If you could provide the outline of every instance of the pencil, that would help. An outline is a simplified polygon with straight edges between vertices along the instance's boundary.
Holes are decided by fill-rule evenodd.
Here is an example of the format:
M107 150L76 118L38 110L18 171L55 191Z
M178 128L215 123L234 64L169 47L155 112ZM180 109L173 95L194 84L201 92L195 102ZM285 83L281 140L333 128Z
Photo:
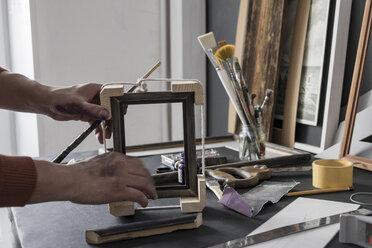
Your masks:
M347 191L353 190L353 188L351 187L342 187L338 188L332 188L318 189L302 191L292 192L286 194L286 196L297 196L308 195L315 194L328 193L332 192Z

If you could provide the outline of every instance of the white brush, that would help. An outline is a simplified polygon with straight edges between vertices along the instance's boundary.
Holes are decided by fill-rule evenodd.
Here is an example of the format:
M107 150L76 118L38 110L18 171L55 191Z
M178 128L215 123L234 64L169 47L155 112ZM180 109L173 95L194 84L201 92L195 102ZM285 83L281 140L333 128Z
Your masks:
M217 49L217 43L214 36L213 32L204 34L198 37L199 42L210 61L215 68L222 84L223 84L224 88L230 99L237 113L243 124L244 125L248 125L243 111L240 105L240 102L231 83L231 81L227 73L223 68L219 62L214 55L214 53Z
M199 36L198 37L199 42L215 69L217 69L219 68L219 64L217 60L214 55L214 51L217 50L217 45L213 32L210 32L203 35Z

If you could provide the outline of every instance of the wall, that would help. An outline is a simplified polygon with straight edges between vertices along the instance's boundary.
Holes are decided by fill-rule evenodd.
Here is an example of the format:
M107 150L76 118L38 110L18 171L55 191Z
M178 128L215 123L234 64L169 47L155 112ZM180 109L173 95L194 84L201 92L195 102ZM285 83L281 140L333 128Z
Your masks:
M101 83L122 81L135 82L137 78L141 76L157 61L161 59L160 10L160 1L133 0L129 1L113 0L106 1L92 0L68 0L64 1L52 0L31 0L31 17L35 73L35 79L45 84L59 86L65 86L73 84L89 82L97 82ZM87 124L72 121L66 122L57 122L45 116L37 116L40 156L58 153L83 131L87 128ZM147 126L151 125L154 130L161 130L162 121L158 113L162 111L160 106L150 105L149 108L139 110L134 106L130 106L126 122L131 127L136 127L136 131L128 132L126 139L128 145L162 140L162 131L147 133ZM79 150L90 150L100 147L91 134L79 147ZM150 90L160 90L159 84L149 85ZM152 74L153 77L161 77L159 70Z
M219 79L215 70L209 61L207 61L207 90L208 100L207 104L208 108L207 115L207 124L208 136L219 136L227 134L228 113L229 99ZM207 32L213 32L217 41L222 40L226 40L228 44L235 44L235 39L237 20L240 1L238 0L207 0Z

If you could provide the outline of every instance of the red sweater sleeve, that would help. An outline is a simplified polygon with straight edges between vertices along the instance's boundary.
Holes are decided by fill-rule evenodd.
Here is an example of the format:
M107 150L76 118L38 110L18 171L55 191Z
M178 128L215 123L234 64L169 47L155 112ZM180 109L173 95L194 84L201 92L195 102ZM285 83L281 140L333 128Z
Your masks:
M29 157L24 157L6 156L0 155L0 207L11 206L24 206L31 196L35 187L36 181L36 169L33 160Z

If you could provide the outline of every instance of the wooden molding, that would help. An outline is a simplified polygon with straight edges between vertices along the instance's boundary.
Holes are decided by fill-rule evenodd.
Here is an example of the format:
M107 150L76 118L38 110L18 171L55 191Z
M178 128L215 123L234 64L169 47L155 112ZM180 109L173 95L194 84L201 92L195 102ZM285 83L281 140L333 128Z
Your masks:
M282 135L279 143L282 145L293 148L295 141L295 135L297 111L299 93L304 52L309 15L311 0L304 0L302 1L298 1L295 23L291 48L290 62L288 74L288 78L286 86L284 106L283 119Z
M346 113L344 131L340 149L339 158L345 158L356 163L356 167L372 171L372 159L369 159L356 156L349 155L351 146L353 133L357 111L357 108L359 100L359 94L362 81L363 75L367 54L371 30L372 24L372 0L366 0L365 7L361 29L357 53L355 63L352 81Z
M367 170L372 171L372 160L367 158L363 158L358 156L347 155L341 159L347 160L353 163L355 167Z
M178 230L192 229L197 228L202 225L203 221L202 220L202 215L203 214L199 213L194 221L189 223L179 224L142 230L126 232L105 236L101 236L98 231L94 230L86 230L86 242L90 244L101 244L116 241L122 240L131 239L142 237L146 237L160 234L169 233Z
M206 186L205 177L201 175L198 175L198 196L196 197L181 197L180 199L181 211L184 213L196 212L200 212L205 208L206 202Z

